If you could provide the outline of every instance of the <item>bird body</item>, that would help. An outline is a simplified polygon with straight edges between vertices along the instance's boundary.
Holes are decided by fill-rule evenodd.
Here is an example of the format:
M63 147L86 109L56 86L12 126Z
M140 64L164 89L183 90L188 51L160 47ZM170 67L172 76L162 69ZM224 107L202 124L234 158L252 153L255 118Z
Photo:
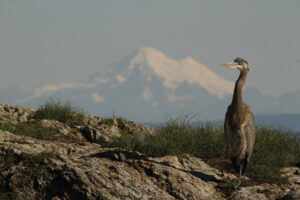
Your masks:
M232 162L233 167L238 174L241 166L242 168L242 174L243 174L250 159L253 149L255 138L254 122L253 117L251 110L249 106L244 104L238 108L234 108L233 106L229 106L226 114L224 126L225 131L225 148ZM245 114L242 113L249 113Z
M236 82L233 96L232 101L227 110L225 118L224 127L224 132L225 150L230 158L234 169L239 175L239 180L236 186L237 188L241 182L240 177L244 172L251 157L255 140L255 129L254 118L251 109L248 105L243 102L242 94L242 90L245 83L248 72L249 71L248 64L245 60L241 58L237 58L233 63L228 64L224 64L224 66L240 70L240 74L238 79Z

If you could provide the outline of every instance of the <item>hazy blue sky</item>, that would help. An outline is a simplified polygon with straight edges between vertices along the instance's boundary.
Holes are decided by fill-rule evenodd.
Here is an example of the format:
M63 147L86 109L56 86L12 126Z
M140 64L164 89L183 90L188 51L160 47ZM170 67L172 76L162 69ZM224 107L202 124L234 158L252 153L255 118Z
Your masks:
M45 84L80 80L127 55L142 46L149 46L162 51L167 55L175 59L180 59L190 56L199 61L218 73L230 80L236 80L237 72L221 68L219 64L233 59L238 56L244 57L249 63L252 70L247 85L255 87L267 94L280 94L286 92L300 90L300 0L253 0L249 1L233 0L222 1L212 0L203 1L198 0L87 0L0 0L0 86L33 84L37 86Z

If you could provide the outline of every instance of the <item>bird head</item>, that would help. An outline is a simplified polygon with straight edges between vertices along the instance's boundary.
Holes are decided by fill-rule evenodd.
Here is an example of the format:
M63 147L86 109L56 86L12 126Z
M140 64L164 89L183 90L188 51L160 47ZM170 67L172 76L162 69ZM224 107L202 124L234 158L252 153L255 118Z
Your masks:
M235 59L234 62L222 64L222 66L228 67L231 68L241 70L239 71L245 70L249 71L248 63L247 61L240 57L239 57Z

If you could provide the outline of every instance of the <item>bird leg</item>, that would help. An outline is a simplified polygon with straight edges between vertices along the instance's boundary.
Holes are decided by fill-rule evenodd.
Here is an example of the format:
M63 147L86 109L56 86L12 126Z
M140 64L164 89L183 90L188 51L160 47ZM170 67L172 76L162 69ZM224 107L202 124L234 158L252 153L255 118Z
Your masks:
M240 186L241 182L241 178L239 177L237 182L234 186L235 190L236 189Z
M234 185L235 190L236 189L240 186L241 182L241 178L242 172L243 164L241 164L240 167L238 179L237 183Z

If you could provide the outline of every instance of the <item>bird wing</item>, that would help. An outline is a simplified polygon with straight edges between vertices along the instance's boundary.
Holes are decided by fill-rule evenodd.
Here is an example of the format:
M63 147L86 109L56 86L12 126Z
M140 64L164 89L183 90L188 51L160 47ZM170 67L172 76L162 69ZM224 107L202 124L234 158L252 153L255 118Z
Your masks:
M253 149L255 141L255 129L254 118L250 108L248 106L248 114L246 123L244 127L244 132L246 136L247 140L247 147L246 151L247 155L247 160L249 161L252 154Z
M229 153L230 149L230 130L231 132L230 127L228 121L229 120L228 117L229 119L228 113L229 115L229 108L230 110L229 106L225 116L224 127L224 144L225 152L228 153Z
M254 118L251 109L248 105L244 104L244 111L245 115L240 115L243 117L238 118L237 116L237 120L230 123L230 115L233 113L230 105L226 113L224 125L224 140L225 150L229 155L229 157L239 157L239 159L243 159L247 158L249 160L251 156L252 153L255 140L255 131Z

